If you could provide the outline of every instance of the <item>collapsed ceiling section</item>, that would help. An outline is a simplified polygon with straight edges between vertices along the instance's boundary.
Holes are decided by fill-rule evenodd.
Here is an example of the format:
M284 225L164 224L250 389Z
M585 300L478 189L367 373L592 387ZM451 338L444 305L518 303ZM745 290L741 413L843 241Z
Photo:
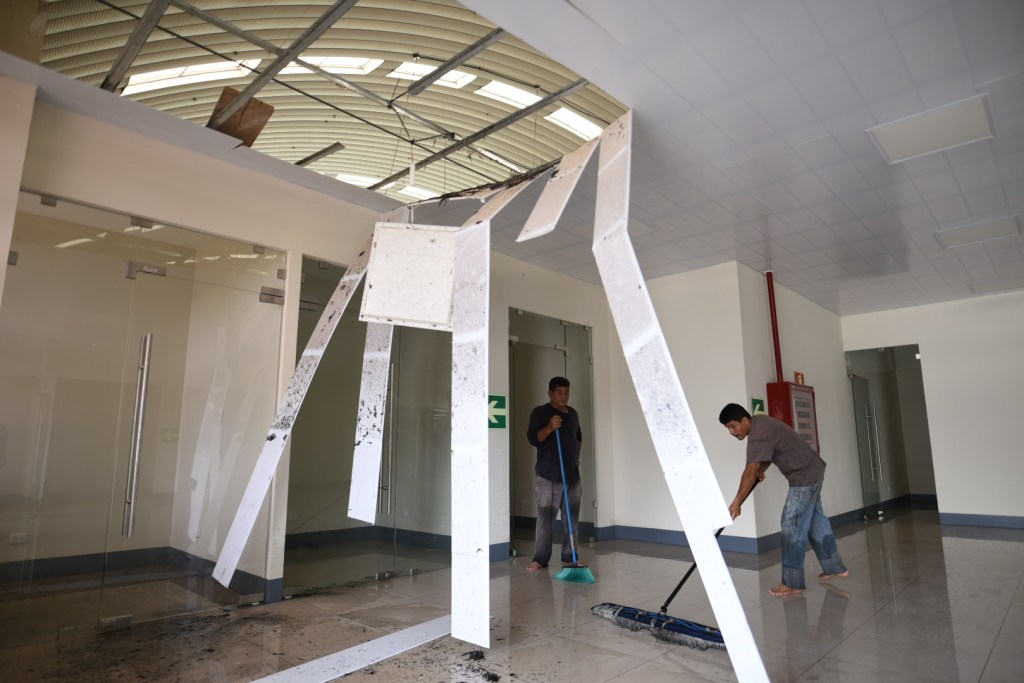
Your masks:
M549 165L596 135L627 109L590 83L474 13L449 0L324 0L303 3L278 0L67 0L49 3L42 66L195 123L222 131L271 156L409 202L503 181Z

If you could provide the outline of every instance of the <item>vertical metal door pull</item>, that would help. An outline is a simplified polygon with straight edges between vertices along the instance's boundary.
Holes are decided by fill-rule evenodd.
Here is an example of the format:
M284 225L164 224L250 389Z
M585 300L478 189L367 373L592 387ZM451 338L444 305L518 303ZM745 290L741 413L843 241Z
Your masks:
M141 339L133 422L132 426L128 473L127 476L122 535L129 538L133 536L135 521L135 504L138 487L139 465L142 447L147 394L148 390L150 363L152 348L152 333L147 333Z

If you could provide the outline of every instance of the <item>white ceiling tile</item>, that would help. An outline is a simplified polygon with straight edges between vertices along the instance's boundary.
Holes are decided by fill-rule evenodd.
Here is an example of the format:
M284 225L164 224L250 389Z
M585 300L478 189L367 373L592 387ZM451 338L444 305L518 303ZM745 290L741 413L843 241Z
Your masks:
M728 249L734 248L736 244L736 239L730 234L721 229L701 236L701 239L708 243L720 251Z
M1024 4L1015 0L996 0L987 2L968 2L960 3L957 8L960 32L969 62L973 66L983 65L1005 56L1017 54L1021 51L1021 28L1024 24Z
M706 162L700 162L686 167L684 175L687 181L697 189L712 198L717 199L737 192L738 188L719 171Z
M885 32L839 52L839 59L865 101L872 102L914 88L914 83L894 41L889 33ZM861 3L848 3L852 5Z
M883 186L877 187L876 191L886 203L887 207L892 210L907 206L924 203L912 180L905 180Z
M813 230L824 229L819 218L804 207L795 211L780 214L779 217L796 230L807 233Z
M887 30L885 19L874 0L859 0L853 3L846 0L815 0L807 5L816 22L834 48L840 50L853 44L858 43Z
M830 200L835 197L834 192L813 172L809 171L783 180L782 183L793 195L806 204L812 204Z
M738 18L729 16L690 36L690 42L708 61L713 67L735 86L739 88L771 78L780 72L779 67Z
M996 187L1000 185L1000 178L999 171L993 159L986 159L977 163L954 166L953 171L960 189L964 192L968 192L985 188Z
M821 221L827 225L831 225L853 220L853 216L845 206L837 199L816 203L808 207Z
M819 168L815 171L825 184L829 186L836 195L850 194L860 192L869 188L869 186L856 166L851 161L845 161L828 166Z
M817 249L814 245L799 234L790 234L772 239L773 246L780 246L791 254L803 254Z
M738 194L720 200L719 204L731 213L737 216L744 221L754 221L767 214L768 212L765 206L760 203L748 194Z
M792 195L780 183L772 182L767 184L756 187L749 190L749 194L774 214L778 214L797 209L802 204Z
M913 177L928 175L949 168L949 165L944 154L935 153L919 157L902 162L899 164Z
M789 71L787 75L795 87L814 111L822 118L863 105L863 100L843 67L835 57L827 57Z
M787 255L771 257L771 263L773 268L775 268L786 271L803 267L807 265L797 256L789 254Z
M834 231L827 227L818 227L811 229L804 230L800 233L820 250L840 244L844 240Z
M831 49L825 37L818 28L811 15L799 0L766 0L761 2L751 3L749 9L742 11L740 16L749 29L754 32L761 45L769 52L778 64L784 68L790 68L822 56Z
M842 238L843 242L841 246L845 246L852 242L860 241L872 238L872 234L862 222L855 219L851 219L835 224L832 228L836 234Z
M790 142L794 150L812 169L836 163L847 159L846 153L830 133L826 132L819 136L796 143Z
M1004 189L1009 207L1018 213L1024 212L1024 181L1017 181L1004 184Z
M729 167L722 169L722 173L738 187L744 189L752 188L772 181L772 176L759 165L751 161L745 163Z
M746 88L743 94L746 100L764 120L768 122L777 132L785 132L803 126L816 119L816 114L792 85L786 77L781 77Z
M916 204L892 210L893 212L904 227L912 231L920 229L933 229L937 227L935 220L927 206L924 204Z
M697 110L691 110L682 115L678 121L678 132L680 140L699 154L711 156L734 148L735 144L729 137L716 126L701 112Z
M978 252L963 254L957 254L963 266L968 269L983 266L991 266L992 262L989 253L983 250Z
M886 206L880 195L872 190L871 190L840 198L842 202L851 212L854 216L859 217L869 216L880 213L886 210Z
M874 118L883 124L895 121L911 115L919 114L926 109L916 89L912 87L869 102L868 107Z
M839 113L825 119L824 124L849 157L855 158L870 154L881 156L870 135L866 130L876 125L878 121L870 110L865 106L861 106L854 109Z
M964 197L973 219L977 220L998 214L1006 215L1008 209L1005 192L1001 186L997 186L964 193Z
M966 71L965 72L946 77L942 79L919 85L917 91L924 108L931 109L972 97L976 96L979 92L970 73Z
M897 219L894 214L888 211L883 212L861 218L861 222L871 234L879 237L896 234L904 235L905 231L904 227Z
M970 218L970 212L965 202L961 196L958 195L925 202L937 222L942 225L963 221Z
M991 140L986 140L975 144L971 144L958 147L948 150L942 153L950 166L955 167L979 162L985 160L995 160L995 155L992 148Z
M1024 180L1024 151L1001 155L997 157L996 162L1000 174L1000 178L1003 183L1009 183L1015 181Z
M785 140L781 137L776 136L763 140L754 142L748 145L746 150L750 157L764 168L776 179L784 179L807 170L807 165Z
M968 65L953 10L949 8L943 11L933 13L911 22L906 23L891 29L900 51L915 81L920 84L926 83L967 71Z
M649 51L649 57L646 61L653 73L660 77L672 92L693 106L701 106L726 96L732 91L732 85L705 60L690 44L678 39L646 44ZM663 112L667 115L679 114L672 109L668 109ZM678 68L683 64L687 65L685 69Z
M723 99L702 107L701 110L708 119L714 122L715 126L736 143L745 143L770 137L776 132L740 95L730 95Z
M737 225L741 222L738 217L715 202L710 202L693 208L692 212L699 218L717 229L729 228Z
M651 6L660 11L665 18L671 22L678 32L684 35L699 32L729 15L732 11L727 3L723 3L718 0L648 0Z
M956 178L951 170L943 170L936 173L923 176L915 177L914 182L922 198L927 202L931 200L959 193L960 189L957 183Z

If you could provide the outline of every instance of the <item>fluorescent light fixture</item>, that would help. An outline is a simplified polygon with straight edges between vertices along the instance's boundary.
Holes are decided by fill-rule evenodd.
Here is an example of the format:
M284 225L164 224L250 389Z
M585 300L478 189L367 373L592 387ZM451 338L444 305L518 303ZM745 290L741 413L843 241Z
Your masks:
M424 64L404 62L386 77L413 81L418 80L434 71L437 67ZM477 79L474 75L452 69L440 77L435 83L444 86L458 89Z
M196 83L235 78L248 77L259 64L260 59L237 62L221 61L136 74L129 77L128 83L121 93L121 96Z
M588 141L597 137L602 133L602 128L583 117L563 107L559 109L555 112L543 118L559 126Z
M229 254L229 258L238 259L255 259L259 258L259 254L251 253L239 253L235 254Z
M1024 277L1018 277L1014 278L1010 278L981 283L972 283L970 286L974 294L985 294L1016 290L1024 289Z
M929 154L943 151L974 142L992 138L993 134L987 107L987 94L983 94L890 122L867 130L883 155L891 165Z
M94 241L90 238L83 238L79 239L72 240L55 245L55 248L67 248L91 242Z
M422 200L431 199L440 196L438 193L422 188L410 185L398 190L398 194L401 194Z
M510 85L505 84L497 81L492 81L476 91L476 94L522 109L527 107L541 100L541 97Z
M945 249L998 239L1020 235L1020 230L1016 216L1008 216L1002 218L945 229L937 231L934 234L940 246Z
M384 60L358 57L316 56L301 55L301 62L317 67L329 73L342 74L367 75L380 66ZM304 67L294 61L281 70L280 74L300 74L313 73L310 69Z

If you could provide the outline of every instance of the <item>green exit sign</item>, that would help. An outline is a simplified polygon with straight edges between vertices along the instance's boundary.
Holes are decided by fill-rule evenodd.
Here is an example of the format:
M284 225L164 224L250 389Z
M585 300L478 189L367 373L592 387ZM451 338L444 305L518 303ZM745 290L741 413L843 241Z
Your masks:
M502 395L489 395L488 420L488 427L494 429L507 429L507 397Z

